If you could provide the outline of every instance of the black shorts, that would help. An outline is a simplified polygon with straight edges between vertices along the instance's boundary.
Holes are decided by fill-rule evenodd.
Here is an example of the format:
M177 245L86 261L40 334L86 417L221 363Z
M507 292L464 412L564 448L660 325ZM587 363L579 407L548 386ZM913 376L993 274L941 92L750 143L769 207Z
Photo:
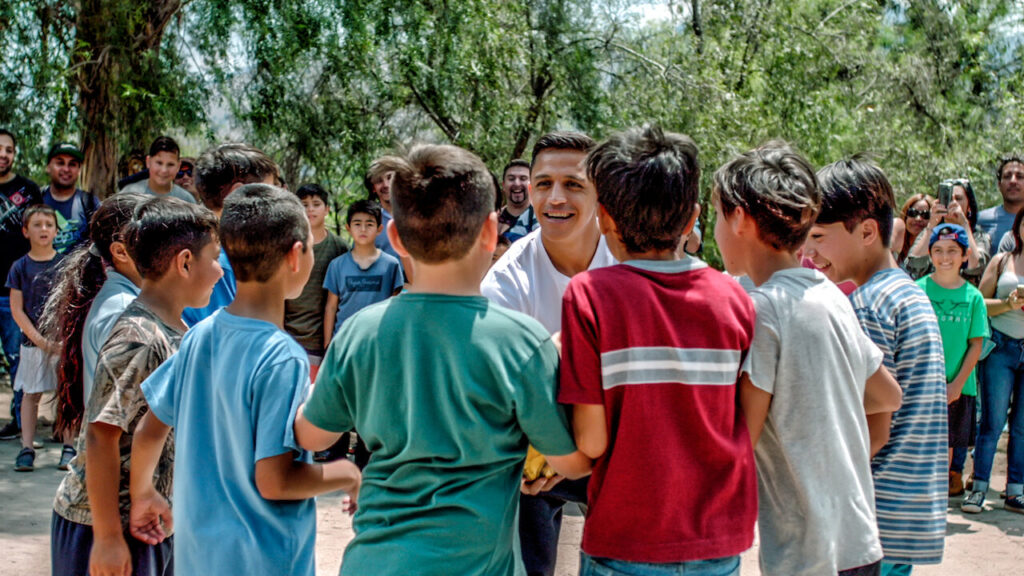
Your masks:
M961 395L957 400L947 406L948 418L948 430L949 448L964 448L969 447L975 435L976 430L976 396Z

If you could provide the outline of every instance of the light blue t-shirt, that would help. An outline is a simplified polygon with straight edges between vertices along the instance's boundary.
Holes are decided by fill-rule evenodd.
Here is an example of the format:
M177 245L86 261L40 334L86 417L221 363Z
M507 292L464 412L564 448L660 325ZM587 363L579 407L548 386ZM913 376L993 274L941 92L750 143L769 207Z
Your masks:
M402 268L398 260L383 251L377 259L365 271L355 261L351 252L335 258L328 267L323 287L337 296L339 300L334 329L336 335L344 322L358 311L372 304L385 300L403 286Z
M217 311L232 303L236 295L236 279L225 251L221 250L218 259L224 274L214 286L208 306L201 308L185 308L181 318L190 327L194 326Z
M180 574L281 574L314 576L315 571L314 552L316 517L314 500L272 501L262 498L255 484L255 462L290 452L307 462L310 456L298 447L292 430L294 415L309 390L309 365L305 351L292 337L268 322L233 315L223 309L187 331L177 352L141 385L153 415L175 430L175 450L173 503L175 516L175 571Z
M107 277L93 301L86 318L84 327L82 353L83 361L83 386L84 406L88 406L88 401L92 391L99 352L117 320L128 306L139 294L140 288L125 276L108 267Z

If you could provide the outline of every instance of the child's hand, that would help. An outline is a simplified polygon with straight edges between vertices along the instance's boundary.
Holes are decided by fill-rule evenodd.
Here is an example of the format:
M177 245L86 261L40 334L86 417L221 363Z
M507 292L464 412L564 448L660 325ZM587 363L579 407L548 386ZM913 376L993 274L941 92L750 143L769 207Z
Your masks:
M951 404L956 401L961 397L962 390L962 386L958 386L950 382L947 386L947 404Z
M167 537L167 533L173 529L173 518L171 509L166 500L154 490L139 497L132 497L129 521L130 534L137 539L149 545L157 545Z
M542 475L535 480L529 483L524 477L521 481L521 493L533 496L549 491L556 485L566 478L557 474L549 478Z
M93 576L130 576L132 572L131 556L126 540L118 533L115 537L107 538L96 537L91 550L89 560L89 573Z
M347 494L343 497L342 504L342 510L350 516L354 515L358 508L357 499L357 494Z

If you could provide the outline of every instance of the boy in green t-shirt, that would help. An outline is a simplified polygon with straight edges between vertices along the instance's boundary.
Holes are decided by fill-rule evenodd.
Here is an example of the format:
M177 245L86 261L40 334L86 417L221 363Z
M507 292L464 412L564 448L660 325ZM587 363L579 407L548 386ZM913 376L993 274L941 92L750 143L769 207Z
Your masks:
M323 450L354 426L372 454L364 473L354 524L355 536L345 552L341 574L523 574L516 538L518 494L528 442L544 454L557 473L576 479L590 472L591 461L575 448L565 414L555 401L558 356L550 335L537 320L492 304L478 290L497 242L497 215L494 211L495 186L485 164L473 154L453 146L424 145L414 148L407 158L387 157L378 161L394 174L391 190L394 221L386 228L391 244L400 255L410 257L416 280L408 292L362 309L345 322L326 352L312 397L299 410L294 426L296 439L307 450Z
M969 239L965 228L955 224L941 224L934 229L929 240L929 254L935 271L917 282L927 295L936 313L942 338L947 380L948 426L950 453L949 496L958 496L964 493L962 474L969 444L975 430L975 405L977 393L977 381L975 369L981 355L983 338L990 336L985 301L979 290L964 280L960 273L968 258Z

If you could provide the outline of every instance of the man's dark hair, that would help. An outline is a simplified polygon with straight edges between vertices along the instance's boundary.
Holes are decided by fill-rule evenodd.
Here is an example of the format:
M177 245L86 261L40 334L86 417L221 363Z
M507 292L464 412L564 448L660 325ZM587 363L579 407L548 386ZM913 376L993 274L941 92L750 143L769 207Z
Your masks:
M804 242L821 208L821 195L813 167L786 142L775 140L734 158L715 172L713 193L724 215L731 215L739 206L755 220L760 239L777 250L795 252Z
M540 137L534 146L532 151L531 170L536 161L539 154L547 150L569 150L587 153L594 147L596 143L590 136L577 132L558 131L548 133Z
M5 135L11 138L15 149L17 149L17 138L13 133L6 129L0 127L0 137Z
M295 193L300 200L310 197L318 197L325 205L329 206L329 194L321 185L314 183L308 183L310 184L305 184L298 188Z
M514 167L522 167L528 170L531 168L530 163L523 159L514 159L509 162L505 166L502 172L502 181L509 170Z
M312 248L308 244L310 229L304 210L297 196L281 188L267 184L257 183L242 186L224 200L224 206L220 222L221 244L227 255L237 280L244 281L266 282L276 273L284 259L296 242L302 242L304 252Z
M868 219L876 220L883 247L890 247L895 202L892 187L881 168L866 155L858 154L849 159L837 161L819 170L817 174L822 195L822 207L816 222L822 224L843 223L845 229L850 233L860 223Z
M1002 174L1005 166L1011 163L1018 163L1024 166L1024 159L1020 156L1016 154L1011 154L1000 158L997 167L997 183L1002 180Z
M195 165L194 182L197 190L205 205L212 210L218 210L223 207L225 198L235 183L247 184L261 182L269 175L278 176L278 168L275 162L261 151L251 146L239 143L229 143L210 148L197 158Z
M27 228L32 217L38 214L42 214L53 218L54 222L57 223L57 218L56 211L50 206L42 204L38 204L27 207L22 216L22 224L23 228Z
M161 152L168 152L180 157L180 149L175 140L168 136L160 136L154 140L149 149L148 156L152 157L155 156Z
M168 270L177 254L188 248L196 257L205 246L216 238L218 227L216 216L207 208L178 199L161 197L148 200L137 207L126 232L126 243L129 253L142 277L154 279L162 277Z
M620 239L629 253L638 253L654 250L675 250L698 201L700 172L697 146L691 138L682 134L666 133L658 126L646 126L627 130L614 135L591 151L587 158L587 175L596 187L598 200L615 222Z
M382 222L382 210L380 205L377 201L363 200L358 200L348 208L345 221L346 225L350 225L352 220L355 215L360 213L369 215L373 217L378 227L380 227Z
M479 157L461 148L450 145L420 145L412 149L406 157L389 156L379 160L384 168L395 173L391 188L394 222L403 245L414 259L426 263L436 263L459 259L467 254L478 237L484 223L493 210L496 191L494 187L493 176Z

